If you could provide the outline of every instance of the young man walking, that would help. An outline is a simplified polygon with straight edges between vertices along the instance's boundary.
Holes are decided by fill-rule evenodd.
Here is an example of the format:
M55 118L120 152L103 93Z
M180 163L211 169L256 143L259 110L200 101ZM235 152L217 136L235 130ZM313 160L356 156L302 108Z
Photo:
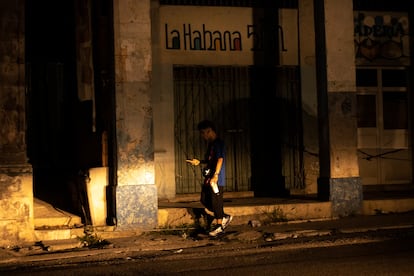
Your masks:
M207 143L207 149L204 160L192 159L186 161L194 166L198 166L200 163L205 165L202 170L204 179L204 184L202 188L200 200L203 205L210 211L214 213L214 217L216 221L216 227L213 231L209 232L210 236L214 237L222 233L232 220L232 216L224 213L223 204L223 195L225 183L225 145L223 140L218 137L215 126L210 120L204 120L199 122L197 127L201 136Z

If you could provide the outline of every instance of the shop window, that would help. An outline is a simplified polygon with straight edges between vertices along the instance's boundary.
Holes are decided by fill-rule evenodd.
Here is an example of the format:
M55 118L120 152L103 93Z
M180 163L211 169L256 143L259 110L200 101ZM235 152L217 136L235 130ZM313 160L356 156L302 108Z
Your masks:
M367 128L371 127L372 128L376 127L376 119L377 115L376 108L376 96L374 95L357 95L357 114L358 122L357 120L358 127L363 128Z
M378 82L377 77L377 70L375 69L357 69L356 72L356 85L360 87L373 87L377 86Z
M403 92L383 92L383 111L384 129L407 129L408 125L407 118L408 118L407 99L407 93Z
M391 69L383 69L382 72L382 86L385 87L406 87L407 85L407 79L406 72L405 70Z

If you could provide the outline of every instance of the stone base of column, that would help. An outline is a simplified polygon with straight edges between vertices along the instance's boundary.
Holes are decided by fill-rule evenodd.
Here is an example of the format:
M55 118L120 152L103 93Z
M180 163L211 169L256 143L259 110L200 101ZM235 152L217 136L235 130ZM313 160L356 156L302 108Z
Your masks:
M24 242L31 242L35 240L34 229L33 179L32 169L30 165L2 165L0 168L0 187L2 187L2 196L0 199L0 231L2 234L2 238L0 241L0 246L7 246Z
M332 205L332 215L337 216L343 217L359 213L361 211L363 200L363 192L361 179L358 177L351 177L347 178L322 178L318 179L318 198L322 200L327 200L331 201Z
M124 185L116 187L116 204L117 226L124 229L124 228L155 229L158 225L158 202L156 185L148 184L143 185Z

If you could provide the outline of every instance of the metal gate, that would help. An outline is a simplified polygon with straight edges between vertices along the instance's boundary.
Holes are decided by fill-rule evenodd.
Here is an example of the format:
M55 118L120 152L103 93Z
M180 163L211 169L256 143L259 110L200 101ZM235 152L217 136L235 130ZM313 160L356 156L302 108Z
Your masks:
M226 184L225 191L251 191L251 159L250 140L252 133L250 131L252 122L250 114L251 82L250 78L252 67L234 67L230 66L210 67L198 66L188 67L174 66L174 98L175 120L175 148L176 188L177 194L194 193L201 191L201 174L200 167L194 167L186 163L186 159L196 158L200 159L204 156L206 144L200 137L196 127L198 122L204 119L208 119L215 122L218 134L226 142ZM298 84L297 69L281 69L280 73L282 85L277 89L284 90L280 94L288 101L295 104L286 105L282 110L275 111L277 117L285 113L287 123L283 127L283 131L282 159L285 163L283 170L289 178L286 182L287 188L300 188L303 184L303 178L297 176L303 174L302 165L301 127L300 90Z

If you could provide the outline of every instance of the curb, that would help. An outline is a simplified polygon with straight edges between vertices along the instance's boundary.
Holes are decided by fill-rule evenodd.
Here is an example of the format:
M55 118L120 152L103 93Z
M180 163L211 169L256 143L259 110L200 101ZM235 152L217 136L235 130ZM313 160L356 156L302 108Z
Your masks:
M0 267L14 264L61 259L68 259L77 257L105 255L123 252L138 251L168 251L186 248L193 248L203 246L207 244L211 245L222 244L222 240L212 240L207 238L199 240L189 238L188 231L196 229L191 227L157 229L151 230L121 230L114 227L98 227L88 231L84 230L80 236L61 240L49 240L19 247L0 248ZM235 231L225 238L230 241L250 242L259 241L271 242L306 237L328 236L338 234L362 233L371 231L386 230L393 230L414 228L414 213L396 214L363 217L331 218L320 218L291 220L284 222L279 222L263 225L260 220L243 220L244 223L234 224ZM99 239L109 241L101 248L90 248L85 245L84 240L86 233ZM356 225L360 227L351 227Z
M106 237L109 239L113 238L115 241L101 249L93 250L83 246L82 242L78 239L74 239L55 241L48 241L41 245L33 246L22 248L17 252L11 249L2 249L3 253L0 253L0 264L18 263L20 259L30 258L36 260L53 260L57 258L61 259L73 257L75 253L77 257L84 256L103 254L103 250L107 251L115 250L119 251L122 248L128 248L128 244L135 248L137 243L136 242L130 242L125 245L125 240L120 247L117 247L118 239L127 239L134 236L122 235L118 235L114 237ZM275 232L271 233L264 233L257 227L239 234L230 239L250 242L264 237L266 242L290 239L295 239L305 237L310 237L327 236L339 233L349 234L352 233L362 233L370 231L403 229L414 228L414 224L403 224L405 225L384 226L353 228L341 228L325 230L321 229L311 229ZM167 247L187 248L201 245L200 243L187 245L182 244L188 241L185 237L178 237L176 241L172 241L169 245L167 240L173 236L165 235L166 238L153 239L150 235L148 238L151 242L160 244L160 248L154 249L150 244L149 249L141 248L133 249L142 251L153 250L171 250L171 248L167 249ZM56 253L61 253L65 251L69 251L65 254L58 257ZM147 231L155 234L158 231ZM146 237L139 235L140 239ZM69 250L76 250L76 252L72 252ZM163 244L166 248L162 248ZM139 244L146 244L140 242ZM212 241L208 241L210 244Z
M280 240L288 238L310 237L331 235L339 233L345 234L360 233L368 232L373 231L388 230L392 230L405 229L414 228L414 224L405 224L407 225L384 226L371 227L355 228L342 228L327 230L316 230L318 229L310 230L300 230L294 231L278 232L274 233L276 240Z

